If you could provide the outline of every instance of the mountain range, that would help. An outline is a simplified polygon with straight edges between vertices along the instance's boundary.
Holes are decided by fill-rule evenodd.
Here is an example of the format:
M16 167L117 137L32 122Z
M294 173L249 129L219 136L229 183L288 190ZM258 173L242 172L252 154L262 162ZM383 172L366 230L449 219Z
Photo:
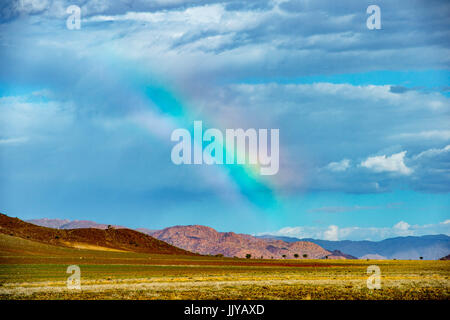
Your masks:
M244 257L249 253L252 257L277 258L302 258L305 253L310 258L349 259L421 259L439 259L450 254L450 237L445 235L430 235L417 237L413 236L391 238L380 241L356 241L346 240L340 241L318 240L320 239L286 237L270 235L256 236L231 232L219 232L209 227L197 225L178 226L157 230L142 228L136 230L183 249L202 254ZM35 219L28 222L43 226L52 227L60 229L75 229L80 227L106 229L108 225L85 220ZM124 228L120 226L109 226L116 229Z
M52 219L44 218L42 219L35 219L27 220L27 222L37 225L51 228L60 229L73 229L86 228L105 229L112 228L119 229L123 229L126 227L114 225L102 224L93 221L85 220L79 220L57 219Z
M179 248L192 252L207 255L221 255L227 257L233 257L244 258L248 255L255 258L275 259L288 258L304 259L308 258L315 259L321 258L334 259L354 259L356 258L338 251L329 251L316 244L306 241L299 241L292 243L279 240L267 240L244 234L237 234L233 232L219 232L209 227L198 225L192 225L190 226L179 226L171 227L160 230L152 230L144 228L140 228L136 230ZM73 221L54 219L34 219L27 222L42 226L53 227L59 229L86 227L92 228L103 229L108 228L108 225L98 223L91 221ZM124 228L117 225L116 228Z
M0 213L0 233L7 236L26 239L30 241L56 246L105 251L112 251L131 252L161 254L194 255L194 253L181 249L147 235L134 230L109 228L105 229L95 228L58 229L35 225Z
M252 257L270 259L292 258L302 259L306 258L319 259L326 257L330 259L345 259L344 255L337 252L334 254L318 245L307 241L287 242L280 240L272 240L260 239L250 235L244 234L237 234L233 232L219 232L212 228L199 225L191 225L189 226L179 226L171 227L150 233L151 236L180 248L193 252L202 254L221 255L228 257L237 257L241 258L246 257L249 253Z
M337 241L321 240L317 239L305 238L284 237L269 235L259 236L259 238L266 239L275 239L293 243L300 241L308 241L316 244L330 251L339 250L362 259L412 259L417 260L421 258L429 260L433 260L438 259L449 254L450 250L450 237L446 235L441 234L439 235L411 236L390 238L380 241L353 241L349 240Z

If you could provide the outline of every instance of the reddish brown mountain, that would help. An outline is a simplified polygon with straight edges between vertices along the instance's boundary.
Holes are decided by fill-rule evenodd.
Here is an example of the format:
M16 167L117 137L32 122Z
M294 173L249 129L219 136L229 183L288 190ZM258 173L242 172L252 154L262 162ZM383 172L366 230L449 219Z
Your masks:
M0 233L53 245L98 250L115 250L147 253L164 254L194 255L194 254L134 230L126 229L117 229L111 228L104 230L91 228L69 229L55 229L39 226L25 222L17 218L12 218L0 213Z
M330 259L356 259L358 258L348 254L346 254L342 252L339 250L335 250L330 252L332 253L325 258Z
M154 232L151 235L156 238L171 244L177 247L202 254L208 254L215 255L220 254L230 257L244 257L248 254L256 258L277 259L282 258L299 258L297 259L311 258L315 259L329 256L333 259L332 253L311 242L301 241L289 243L279 240L270 240L257 238L249 235L242 234L238 234L231 232L219 232L209 227L197 225L192 225L188 226L177 226L168 228Z
M150 235L158 230L154 229L140 228L136 228L135 230L142 233L149 235Z
M264 257L277 259L282 258L296 258L300 259L311 258L346 259L350 259L355 258L338 251L330 252L311 242L307 241L286 242L278 239L265 239L244 234L238 234L231 232L222 233L205 226L196 225L194 226L180 226L168 228L161 230L152 230L144 228L139 228L134 230L154 237L180 248L190 251L202 254L215 255L219 254L230 257L244 257L248 254L256 258ZM108 225L85 220L76 220L44 219L27 220L35 225L48 226L59 229L72 229L85 228L108 229ZM122 228L126 228L119 226L111 226L117 229Z

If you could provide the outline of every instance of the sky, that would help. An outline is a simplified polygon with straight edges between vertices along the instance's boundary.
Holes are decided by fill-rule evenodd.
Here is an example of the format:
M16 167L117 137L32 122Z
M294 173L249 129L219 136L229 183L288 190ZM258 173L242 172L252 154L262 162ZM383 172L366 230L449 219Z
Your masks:
M388 237L450 233L450 2L441 0L399 2L395 1L267 0L183 0L121 1L91 0L77 1L29 0L7 1L0 3L0 212L23 219L50 218L87 220L136 228L158 229L176 225L202 224L223 231L253 234L267 234L334 240L380 240ZM248 165L175 165L171 160L171 133L179 127L192 131L195 119L222 131L239 128L279 129L280 168L276 175L260 176ZM367 7L373 3L380 7L381 29L367 28ZM73 12L66 11L71 4L80 7L80 29L67 28Z

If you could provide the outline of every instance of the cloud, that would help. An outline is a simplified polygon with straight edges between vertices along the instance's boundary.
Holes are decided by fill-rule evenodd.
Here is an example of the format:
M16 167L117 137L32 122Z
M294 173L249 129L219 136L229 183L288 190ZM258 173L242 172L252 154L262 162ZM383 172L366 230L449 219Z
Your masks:
M381 1L383 28L380 32L367 30L365 8L360 1L351 1L340 7L330 0L306 1L208 1L186 0L128 1L88 0L80 2L83 28L74 32L65 28L66 9L73 1L26 1L5 1L0 7L0 136L3 140L30 137L20 148L10 148L2 156L2 181L8 181L8 194L20 198L24 189L38 191L47 190L47 197L36 196L30 207L55 201L54 190L66 190L67 200L79 195L79 203L95 194L98 199L120 198L135 204L134 197L147 204L148 195L163 195L174 204L194 198L204 202L215 194L234 194L227 178L216 168L174 168L169 160L170 146L166 137L178 119L166 115L147 99L144 92L135 86L141 76L150 83L155 79L164 83L189 106L189 113L208 120L216 128L280 128L280 171L272 182L278 192L296 196L303 191L336 191L346 193L382 193L405 187L426 192L448 192L450 187L449 159L443 143L448 137L449 96L436 91L406 90L435 79L433 71L411 75L410 70L448 70L449 61L447 33L449 22L442 16L450 7L446 1L415 2L411 6ZM322 211L363 210L337 206L324 207ZM399 81L393 73L382 70L399 70L403 75ZM41 93L19 97L24 91ZM447 72L442 79L436 82L447 83ZM338 75L339 81L323 79ZM329 236L335 236L335 229L330 229ZM369 167L355 165L365 162ZM204 182L191 185L190 181Z
M403 221L401 221L396 224L395 224L393 228L396 229L397 229L401 231L405 231L409 229L410 227L411 226L407 223Z
M323 232L323 238L324 240L337 241L339 237L339 233L338 232L339 228L338 227L334 225L330 225L328 228L328 229Z
M26 137L19 137L17 138L10 138L0 139L0 145L14 145L23 143L28 141L28 138Z
M419 139L440 140L450 140L450 130L429 130L427 131L416 132L410 133L403 133L392 136L392 138L399 139L411 138L412 139Z
M277 231L265 233L263 234L268 234L280 236L286 236L300 238L310 238L326 240L366 240L377 241L392 237L405 236L417 236L433 234L443 234L450 235L450 224L447 219L446 221L434 224L416 225L412 225L404 221L400 221L391 227L339 227L335 225L331 225L327 227L308 227L304 226L292 227L285 227Z
M413 158L416 159L433 157L437 156L450 152L450 145L448 145L441 149L438 149L434 148L422 152Z
M365 27L367 15L364 6L357 0L348 2L345 6L337 6L330 0L313 3L293 1L271 1L265 0L248 2L223 0L206 1L190 0L152 1L120 1L92 0L81 2L82 30L89 30L90 36L82 32L77 35L71 34L71 39L84 40L73 42L80 50L111 45L116 51L126 55L155 61L154 65L175 73L183 73L188 67L186 61L194 64L197 75L218 76L223 79L239 79L243 77L297 77L303 75L346 72L363 72L369 70L410 69L416 67L427 69L448 68L447 43L444 30L448 29L448 23L442 17L442 12L448 12L449 4L441 0L426 6L419 2L412 6L406 6L392 2L381 2L385 26L389 32L372 32ZM21 17L40 21L36 25L37 33L44 40L39 44L69 45L61 29L52 34L51 30L64 27L63 19L67 18L66 8L74 3L70 1L47 1L25 0L26 6L20 6L21 1L10 1L0 9L0 21L14 23ZM15 41L6 36L6 42ZM34 28L29 25L25 32Z
M354 206L333 206L317 208L309 210L307 211L313 213L317 212L332 213L350 212L353 211L370 210L380 208L376 206L360 206L356 205Z
M1 188L0 196L5 198L18 196L17 189L28 188L35 189L39 184L38 192L47 192L51 196L56 184L63 195L77 194L84 199L90 198L90 194L110 194L124 192L135 197L155 196L158 201L166 201L169 195L187 202L205 198L234 200L238 202L244 200L224 170L218 166L202 166L194 168L187 166L174 166L170 159L171 142L170 133L178 126L173 118L164 115L153 109L146 109L137 104L125 112L114 111L114 104L109 104L110 110L102 110L101 106L79 105L80 101L63 99L60 94L52 93L48 90L42 90L38 92L34 91L24 95L0 97L0 148L7 148L9 152L1 152L2 171L0 169L0 180L9 188ZM95 91L83 91L90 83L86 83L80 90L84 92L83 101L98 99L97 93L106 89L97 84ZM113 97L117 100L137 101L132 91L123 89ZM193 186L189 181L203 181ZM22 148L9 148L20 143ZM94 72L92 76L95 83Z
M416 131L421 128L420 132L445 131L448 126L446 113L450 110L449 99L439 93L428 94L414 91L404 95L392 94L387 85L362 85L340 84L318 82L309 84L281 83L246 84L232 84L206 91L196 97L203 107L202 111L209 117L219 117L224 127L273 127L281 129L280 148L284 150L279 173L276 179L280 189L293 192L298 189L331 190L362 193L369 192L388 192L403 184L424 190L440 192L448 187L443 178L436 179L435 184L429 183L419 186L418 181L426 167L418 166L413 157L429 146L439 145L442 141L436 140L419 141L413 137L399 135L403 131ZM440 110L436 110L431 107L431 101L441 101L444 107ZM397 139L393 141L393 135L397 135Z
M32 139L36 141L43 138L50 138L55 137L63 130L65 130L73 124L74 118L74 111L73 106L69 103L58 101L41 101L40 97L35 101L36 94L31 93L30 95L18 96L0 97L0 135L8 137L20 137L18 138L13 138L12 142L16 143L28 141L28 139Z
M328 206L311 209L310 209L306 212L310 213L339 213L346 212L363 211L381 209L398 209L402 208L403 204L402 202L399 202L395 203L389 203L385 205L367 206L356 205L350 206Z
M440 148L432 148L421 152L414 156L409 161L414 168L415 174L411 176L413 177L412 186L417 190L431 190L435 192L449 192L450 188L450 145Z
M408 88L403 86L390 86L390 92L395 93L399 93L399 94L407 92L412 90L416 90L412 88Z
M402 174L407 175L412 174L413 170L407 167L404 163L404 158L407 152L405 151L399 153L391 155L389 158L385 155L380 156L368 157L365 161L361 162L360 166L367 168L376 172L393 172Z
M344 159L338 162L332 162L328 164L325 168L332 171L337 172L339 172L347 170L350 166L350 160L346 159Z
M403 184L407 184L415 190L433 192L449 192L450 171L449 167L450 163L450 144L441 148L434 148L423 150L409 157L406 156L406 151L395 153L390 156L370 156L361 161L359 166L351 167L344 172L337 175L335 171L329 170L328 176L325 171L320 169L316 171L316 183L323 183L329 186L335 183L337 187L346 188L352 184L356 184L360 190L362 186L366 185L365 192L384 192L390 189L385 187L390 184L392 188L396 183ZM374 180L382 180L375 183ZM396 172L396 176L391 174Z

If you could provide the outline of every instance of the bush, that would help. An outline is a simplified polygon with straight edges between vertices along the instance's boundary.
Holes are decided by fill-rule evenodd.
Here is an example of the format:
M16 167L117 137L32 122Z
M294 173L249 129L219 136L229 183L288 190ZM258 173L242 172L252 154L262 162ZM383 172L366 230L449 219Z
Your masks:
M251 258L251 254L246 254L246 258L249 259Z
M300 256L296 253L295 255L294 253L294 257L297 258Z
M309 256L307 254L303 254L303 258L307 258Z

